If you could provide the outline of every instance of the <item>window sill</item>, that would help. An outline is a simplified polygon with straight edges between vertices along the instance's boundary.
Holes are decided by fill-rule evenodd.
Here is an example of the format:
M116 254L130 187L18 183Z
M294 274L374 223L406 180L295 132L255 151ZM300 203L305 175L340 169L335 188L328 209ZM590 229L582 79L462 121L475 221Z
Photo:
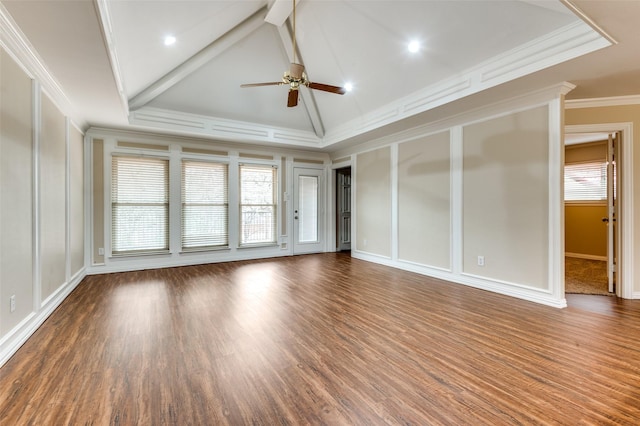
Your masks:
M229 251L231 247L227 246L221 246L217 247L204 247L198 248L182 249L179 254L181 255L196 254L201 253L212 252Z
M135 257L146 256L167 256L171 255L171 252L167 250L163 250L161 251L139 251L135 252L117 253L112 253L109 259L123 259Z
M247 244L238 246L238 249L248 249L257 248L274 247L278 247L278 244L274 242L269 242L271 243L263 243Z
M565 206L606 206L607 204L607 200L586 200L582 201L565 201Z

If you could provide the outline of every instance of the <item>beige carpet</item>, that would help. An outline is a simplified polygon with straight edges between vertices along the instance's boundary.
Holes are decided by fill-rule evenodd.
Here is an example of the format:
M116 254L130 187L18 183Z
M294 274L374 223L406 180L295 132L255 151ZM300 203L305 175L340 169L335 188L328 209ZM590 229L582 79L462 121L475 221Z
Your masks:
M607 269L605 261L582 259L565 257L565 293L582 294L605 295L613 296L613 293L608 293Z

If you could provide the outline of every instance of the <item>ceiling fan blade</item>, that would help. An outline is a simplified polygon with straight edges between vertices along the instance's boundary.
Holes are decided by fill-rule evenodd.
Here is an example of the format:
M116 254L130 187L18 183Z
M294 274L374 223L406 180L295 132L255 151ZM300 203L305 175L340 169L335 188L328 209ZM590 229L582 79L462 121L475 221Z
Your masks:
M254 87L265 86L280 85L285 84L282 82L267 82L263 83L259 83L243 84L240 86L241 88Z
M345 88L341 87L318 83L309 82L308 85L309 88L313 89L342 95L346 93L347 90Z
M295 107L298 103L298 90L296 89L290 89L289 91L288 98L287 107Z

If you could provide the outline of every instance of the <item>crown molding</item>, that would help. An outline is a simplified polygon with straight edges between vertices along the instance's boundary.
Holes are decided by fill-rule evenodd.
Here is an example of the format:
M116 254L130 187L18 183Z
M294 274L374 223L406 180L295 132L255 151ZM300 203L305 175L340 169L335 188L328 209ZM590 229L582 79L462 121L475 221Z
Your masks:
M33 47L5 7L0 2L0 45L19 65L24 70L28 77L39 82L42 89L52 100L62 113L72 121L75 127L82 128L86 128L89 124L74 109L71 102L65 93L62 87L56 79L50 72L34 47Z
M276 143L283 146L293 146L303 148L321 148L321 140L313 132L265 125L254 123L218 118L149 107L144 107L130 113L129 120L130 124L148 128L163 129L212 138L225 141L253 143Z
M579 99L569 100L565 100L565 108L568 109L589 108L618 106L631 105L640 105L640 95L630 95L628 96L607 97L597 98Z
M323 135L315 129L317 122L312 121L316 133L297 130L184 113L145 106L130 113L129 120L130 124L176 132L181 132L231 141L257 143L270 143L327 149L333 145L455 101L549 67L611 45L611 41L579 18L570 24L494 57L463 72L424 88L389 104L344 123ZM563 94L575 87L566 85Z
M461 74L439 82L414 93L395 102L349 122L327 133L324 139L324 146L329 146L344 140L426 111L532 73L611 45L612 43L580 19L555 31L497 56L469 69Z
M136 111L132 111L129 117L130 124L150 132L161 131L175 134L222 141L252 144L273 144L278 146L304 149L309 148L326 150L334 144L316 136L314 132L271 126L186 113L151 107L144 107ZM379 143L402 140L424 134L424 132L435 132L457 123L470 122L481 117L491 116L530 107L534 104L543 104L572 90L576 86L566 81L499 101L485 106L465 111L445 119L427 123L387 137L376 139ZM384 121L398 113L397 109L385 116L377 117L378 121Z
M316 159L329 159L328 154L316 149L312 150L301 148L294 146L288 147L277 145L270 146L263 143L244 143L240 146L238 143L205 137L166 132L161 130L136 128L118 128L91 126L84 135L90 140L99 139L112 139L131 142L164 144L168 145L177 144L183 147L187 146L224 151L232 155L232 153L253 153L262 155L277 154Z
M526 110L543 105L548 105L575 88L573 84L566 82L562 82L557 84L545 87L495 102L479 107L468 109L446 118L433 121L398 132L373 139L333 151L332 155L336 157L345 157L361 152L393 144L406 142L414 139L449 130L456 126L464 126L482 121L486 121L512 113Z

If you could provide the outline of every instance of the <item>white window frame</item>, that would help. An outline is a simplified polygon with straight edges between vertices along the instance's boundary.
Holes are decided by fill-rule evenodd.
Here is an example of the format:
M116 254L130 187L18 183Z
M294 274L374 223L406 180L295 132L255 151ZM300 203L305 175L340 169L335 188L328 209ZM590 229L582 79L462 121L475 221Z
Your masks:
M229 215L229 163L225 161L219 161L197 158L183 157L180 161L181 174L180 185L180 191L181 195L180 202L181 213L180 230L181 252L208 251L213 250L228 249L231 236L229 231L230 229L229 224L230 220ZM185 207L188 205L216 206L224 206L226 210L225 227L225 233L226 241L221 244L214 244L185 247ZM224 183L225 202L221 204L219 203L186 203L185 198L185 194L186 188L184 184L185 182L184 170L187 163L209 164L226 167Z
M116 257L123 257L153 254L166 254L170 253L171 225L171 163L169 157L159 156L136 155L131 153L112 152L111 157L111 167L104 171L108 174L109 184L109 192L105 195L108 200L106 206L109 210L109 241L111 256ZM115 237L114 239L115 227L114 202L113 198L114 186L113 177L114 161L119 158L126 158L133 159L162 161L166 163L166 202L164 203L166 211L166 217L165 234L166 246L161 248L122 250L115 250ZM134 205L137 203L129 203L128 204Z

